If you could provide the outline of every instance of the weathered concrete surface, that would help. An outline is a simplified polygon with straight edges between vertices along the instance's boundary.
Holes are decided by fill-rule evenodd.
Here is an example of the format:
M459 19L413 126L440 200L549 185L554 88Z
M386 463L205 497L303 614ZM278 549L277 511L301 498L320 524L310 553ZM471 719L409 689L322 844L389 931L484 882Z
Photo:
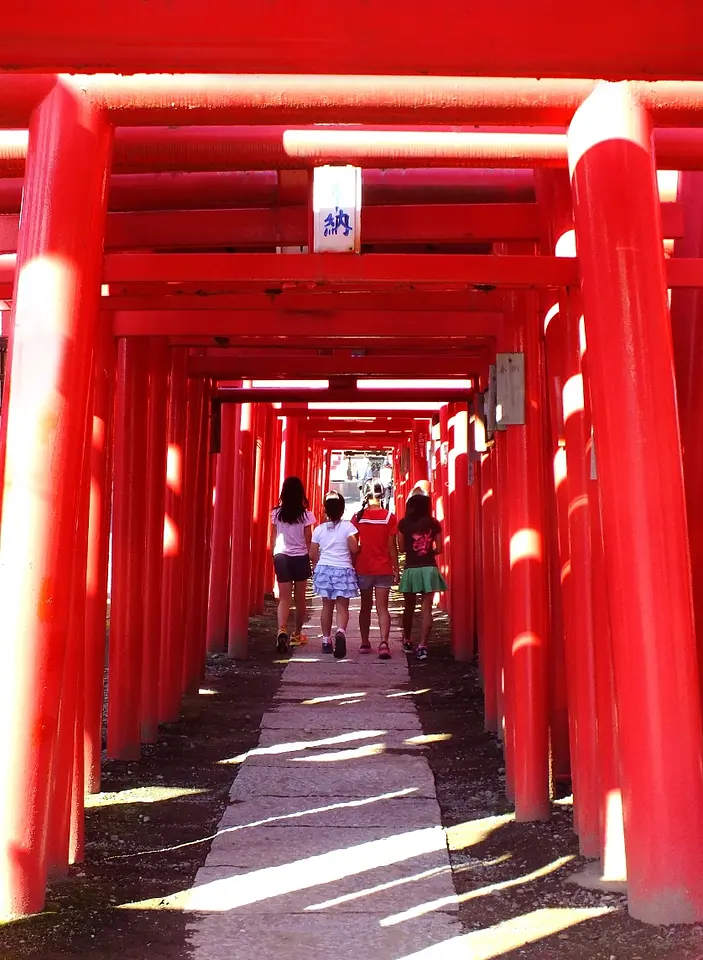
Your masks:
M183 904L192 914L188 927L190 946L194 960L228 958L306 960L401 960L431 948L450 958L465 953L448 855L431 773L422 746L422 731L414 706L405 658L395 642L393 660L386 662L357 654L358 642L350 631L348 662L321 656L316 642L298 650L287 667L273 707L263 718L260 746L249 755L230 758L239 768L226 810L206 862Z

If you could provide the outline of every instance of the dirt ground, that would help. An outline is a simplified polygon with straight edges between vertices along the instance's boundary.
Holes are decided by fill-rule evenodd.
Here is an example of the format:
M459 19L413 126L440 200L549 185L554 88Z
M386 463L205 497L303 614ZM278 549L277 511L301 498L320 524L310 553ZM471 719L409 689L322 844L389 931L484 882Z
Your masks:
M522 947L499 953L502 960L703 960L703 924L690 927L659 927L642 924L628 917L625 896L588 891L564 879L588 863L578 856L578 844L572 828L572 806L555 803L551 822L531 825L508 823L493 832L485 841L466 850L452 851L450 830L450 853L456 891L460 898L460 916L468 933L542 910L605 908L612 911ZM433 771L445 829L469 821L512 811L504 795L502 748L496 738L483 731L482 698L476 666L455 663L451 656L446 618L438 615L428 662L409 661L414 690L428 690L414 697L425 733L449 736L430 745L428 758ZM553 872L530 880L530 875L548 868ZM573 857L560 868L558 860Z
M219 762L243 753L257 744L259 721L275 693L285 664L276 661L272 640L274 604L268 602L265 616L252 621L250 661L235 665L223 657L209 657L203 689L210 691L187 703L182 721L163 730L158 745L146 748L140 764L104 763L103 792L86 812L86 862L72 869L69 878L51 883L43 914L0 929L0 960L62 960L78 956L93 960L179 960L187 957L184 914L171 910L122 909L119 905L151 900L156 907L161 897L190 886L207 853L237 767ZM534 825L505 824L469 851L460 844L451 852L456 889L461 899L460 916L468 932L552 908L606 908L612 911L517 949L495 955L514 960L703 960L703 928L653 928L629 919L622 896L589 892L565 882L565 877L580 866L569 806L556 804L551 823ZM467 821L511 811L503 795L501 749L496 740L483 732L480 689L474 665L455 664L450 655L446 619L439 615L428 662L409 661L415 696L425 733L441 737L428 748L445 827L456 828ZM547 868L551 872L532 880L529 876Z

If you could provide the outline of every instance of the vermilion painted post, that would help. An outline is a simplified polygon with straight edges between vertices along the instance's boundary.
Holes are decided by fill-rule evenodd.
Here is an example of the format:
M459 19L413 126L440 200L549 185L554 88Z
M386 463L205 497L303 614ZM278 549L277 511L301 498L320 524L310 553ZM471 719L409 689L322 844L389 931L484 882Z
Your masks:
M703 445L700 441L703 411L703 379L700 375L700 361L703 354L703 290L699 287L691 289L675 289L671 291L671 321L676 377L678 411L683 457L687 515L699 668L699 676L703 679ZM679 257L703 257L703 172L695 171L679 172L677 200L684 206L684 236L674 242L674 256Z
M274 466L274 457L273 444L275 427L274 422L273 410L269 404L262 404L262 469L261 486L258 497L260 520L261 527L259 536L260 540L260 553L256 566L253 570L253 574L256 578L255 589L256 604L253 612L259 614L264 613L264 597L266 590L267 563L270 555L269 542L270 513L272 506L270 493L271 489L271 477Z
M197 552L196 543L196 527L198 472L201 449L203 422L203 381L199 379L190 379L188 383L187 400L185 460L183 565L184 571L184 595L185 629L180 661L180 690L182 695L188 690L191 683L191 668L194 657L193 648L195 644L197 613L199 608L200 592L196 585Z
M598 769L600 855L602 875L606 878L623 879L627 874L623 822L622 795L620 782L617 713L608 600L608 591L603 544L600 501L593 438L589 435L584 450L585 467L589 481L589 509L593 579L592 592L595 642L595 678L597 705ZM581 362L584 380L584 398L587 423L592 421L588 368L588 355L585 339L585 329L581 324Z
M258 590L260 580L259 572L263 558L264 545L262 539L265 530L263 500L264 460L265 418L265 409L263 404L254 404L253 425L253 448L254 462L253 466L252 515L252 537L249 612L251 617L262 609L263 599Z
M235 468L234 503L228 636L228 655L235 659L246 659L248 654L249 589L251 565L249 561L251 548L252 528L252 506L254 457L252 427L253 415L252 404L240 404L239 409L239 419L235 452Z
M227 612L229 589L230 555L232 528L235 440L236 427L235 418L238 408L233 403L224 403L221 409L221 447L217 462L215 486L215 498L212 534L212 547L207 628L207 642L209 652L221 652L226 648L227 628Z
M700 869L703 844L703 741L684 492L658 196L648 117L626 84L600 84L576 112L567 136L589 356L588 364L600 490L617 699L630 911L636 918L657 924L703 920L703 874Z
M511 641L509 627L510 573L509 552L510 538L509 512L512 493L508 478L508 448L507 437L504 431L499 431L496 437L496 484L498 496L498 517L497 532L498 548L496 573L500 588L499 623L500 628L498 650L499 659L498 684L499 730L503 744L506 784L506 796L513 801L515 796L514 725L514 677Z
M187 606L187 629L182 678L184 693L193 694L197 692L204 668L205 648L205 624L203 607L205 591L207 544L206 502L209 467L208 447L209 443L209 383L198 381L197 409L199 420L197 435L197 446L194 452L195 466L191 496L193 505L192 552L191 574L192 590Z
M569 507L568 466L566 457L562 397L563 393L565 361L565 321L559 303L554 303L547 313L544 322L544 340L547 387L546 394L549 407L548 482L552 484L553 495L555 530L550 532L555 542L554 566L558 574L563 630L563 659L565 670L564 680L568 702L567 719L568 753L574 800L574 827L578 830L580 788L579 784L578 739L579 729L577 705L578 697L577 661L575 657L575 638L579 633L574 621L580 616L573 601L569 529ZM551 677L553 685L551 706L553 722L558 723L559 738L556 742L563 752L563 712L559 672L561 665L553 655L550 659Z
M497 654L498 637L496 612L501 599L496 587L495 528L497 521L497 497L495 489L495 453L487 453L482 456L481 473L481 498L482 574L480 583L483 599L482 631L483 635L482 653L483 669L484 721L486 731L498 733L497 676L498 659Z
M92 429L90 505L86 586L85 692L84 697L84 751L85 793L97 793L100 789L101 747L106 651L106 627L109 550L111 519L113 450L113 418L116 366L116 345L110 326L102 323L99 332L96 360Z
M6 465L2 494L4 507L0 541L0 602L3 642L0 646L0 714L3 730L11 733L12 748L0 752L0 916L34 913L43 907L46 870L47 817L71 587L73 549L92 358L95 342L107 172L109 164L111 136L103 115L58 82L31 118L21 233L18 247L11 368L12 390L3 418L7 418Z
M144 617L144 584L146 541L146 501L145 478L147 465L149 340L141 338L121 338L118 342L115 442L114 494L112 538L112 594L109 657L107 754L110 759L134 760L140 757L141 729L141 688Z
M508 649L512 659L514 720L513 729L515 777L515 815L519 822L549 819L549 733L548 710L547 596L544 525L542 410L542 392L538 317L536 293L512 295L512 308L508 322L513 326L514 346L525 355L525 425L507 427L507 478L510 490L508 509L509 594L508 599Z
M166 495L164 521L162 619L159 680L159 723L175 722L180 715L181 697L181 668L185 617L184 596L183 532L184 512L184 470L187 394L187 349L175 348L172 353L169 387L167 471L166 476Z
M147 485L144 620L141 697L141 736L144 743L156 743L158 736L158 699L161 635L162 631L163 529L166 489L167 442L169 373L171 362L170 350L166 339L152 338L149 347L149 380L147 464L145 477Z
M85 598L89 505L90 463L90 443L92 432L93 383L94 371L91 371L91 388L85 423L77 519L72 558L74 568L72 576L66 651L64 664L53 771L53 792L50 810L47 849L47 865L50 877L67 875L69 863L69 839L71 824L83 819L83 792L77 798L79 809L73 810L72 784L77 757L75 750L78 732L82 741L82 701L84 684L85 630ZM81 723L80 732L76 726L79 712ZM82 775L82 745L81 741L80 761Z
M426 452L426 442L427 438L424 426L417 422L413 427L412 441L412 473L411 482L413 487L422 480L428 480L428 474Z
M473 548L473 530L470 524L469 495L468 432L468 411L465 404L451 403L449 407L450 439L448 488L450 504L451 527L449 533L452 544L452 578L453 592L451 630L454 658L461 662L468 662L473 658L474 646L474 609L472 552Z
M593 574L591 561L589 483L584 452L590 433L590 425L585 412L583 378L581 370L579 325L582 315L580 291L572 291L565 299L565 331L563 410L567 465L568 523L571 565L571 588L574 613L573 664L576 681L576 700L574 707L577 715L578 737L578 827L581 855L598 858L600 851L598 787L598 750L596 721L595 654L593 607Z
M440 595L440 608L452 614L453 595L452 580L452 556L450 535L452 520L448 483L449 457L449 411L448 404L442 404L440 411L440 452L442 500L444 517L443 522L443 529L444 541L442 558L440 562L445 576L449 583L449 590Z

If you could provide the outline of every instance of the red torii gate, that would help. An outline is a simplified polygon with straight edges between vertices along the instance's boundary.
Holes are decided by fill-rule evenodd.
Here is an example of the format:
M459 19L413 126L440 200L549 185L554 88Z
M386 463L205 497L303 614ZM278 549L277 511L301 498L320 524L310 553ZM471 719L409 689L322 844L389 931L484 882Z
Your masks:
M583 459L587 424L595 428L601 520L590 510L590 557L573 551L568 559L581 584L609 577L606 613L593 597L593 616L610 631L620 726L618 744L625 801L631 911L649 921L700 919L703 895L699 868L703 804L699 686L692 613L688 544L666 289L703 284L700 249L665 263L647 112L660 124L699 123L700 88L697 84L594 85L593 81L495 81L437 78L287 78L287 100L280 104L281 78L89 78L3 77L0 82L0 117L22 124L32 114L22 229L15 257L0 262L0 283L14 284L9 401L2 421L7 459L0 544L0 596L9 626L11 655L24 643L21 671L0 670L14 685L0 701L18 741L3 771L7 794L2 832L9 909L27 911L41 906L46 867L66 868L70 780L80 771L80 688L59 681L62 654L80 678L81 646L88 533L105 555L107 531L88 524L89 416L98 400L90 377L116 383L112 681L108 737L111 756L134 757L155 716L142 715L140 673L159 679L159 720L177 716L182 692L198 680L205 639L206 556L209 543L208 403L213 391L210 375L183 346L171 349L168 416L165 403L167 363L143 336L120 337L115 381L111 323L98 323L98 281L136 292L138 285L196 284L214 285L218 296L243 296L272 284L323 284L397 291L415 284L439 287L501 285L502 328L494 333L501 352L522 352L526 361L527 420L500 433L480 469L487 562L509 600L505 618L482 635L485 684L503 688L496 716L504 731L508 785L520 820L548 815L547 591L542 384L539 361L542 311L534 288L556 288L560 320L568 320L567 346L547 357L564 383L553 431L563 429L568 459ZM101 257L111 134L103 108L121 123L159 123L161 94L176 90L171 121L188 108L190 121L247 122L255 109L265 121L381 122L392 107L399 123L412 116L431 122L463 122L470 109L478 121L570 123L567 145L579 260L552 256L563 229L555 200L538 201L555 221L546 253L473 255L369 254L356 258L230 254L111 254ZM264 504L270 502L276 475L263 456L277 430L273 408L242 390L242 403L222 411L233 423L238 556L251 544L260 551ZM465 532L479 515L476 481L469 494L468 407L459 399L443 406L437 419L435 484L451 527ZM293 416L286 424L286 464L303 473L307 441L316 440L316 476L325 444L353 439L354 433L306 431ZM246 617L262 591L241 576L233 577L229 643L233 655L246 654ZM592 842L595 804L585 803L590 788L580 743L574 754L580 837L585 848ZM49 796L42 786L56 749L55 822L48 830ZM159 649L142 647L140 623L145 608L156 634L169 638ZM249 379L263 371L245 357L215 373ZM175 533L158 568L162 502ZM574 333L581 313L580 284L588 346L574 362ZM462 558L451 544L452 577L470 570L473 552ZM461 604L469 594L455 589L451 602L455 621L472 619ZM72 807L74 856L79 856L80 801ZM483 575L483 611L500 605ZM412 430L383 432L393 446L409 442ZM607 725L614 702L598 698L598 720ZM332 377L356 373L331 359L326 366ZM30 756L31 730L51 731ZM627 414L628 430L620 430L612 394ZM388 358L377 356L376 376L393 372ZM164 584L166 623L154 626ZM577 473L574 488L583 503L585 472ZM151 481L148 496L134 493L144 475ZM110 475L101 459L103 505ZM163 471L164 431L172 461ZM640 549L656 532L658 551ZM46 858L41 838L57 838ZM154 418L138 417L152 399ZM685 423L696 423L688 396ZM484 369L476 371L480 392L486 387ZM45 458L46 439L54 443L54 458ZM183 582L194 585L183 607ZM147 577L147 606L138 586ZM29 354L41 336L45 349ZM504 498L499 515L494 490Z

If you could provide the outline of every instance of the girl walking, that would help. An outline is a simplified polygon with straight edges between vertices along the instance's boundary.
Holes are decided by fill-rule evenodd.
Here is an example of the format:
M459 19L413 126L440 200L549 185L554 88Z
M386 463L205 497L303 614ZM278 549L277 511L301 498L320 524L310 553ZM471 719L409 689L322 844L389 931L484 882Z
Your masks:
M396 537L398 526L395 515L383 507L384 487L380 480L373 480L366 484L364 505L352 521L360 536L360 550L356 563L361 599L359 622L362 641L360 649L361 653L370 653L372 649L369 638L374 595L380 632L379 659L388 660L391 656L389 644L390 624L390 615L388 607L390 591L393 584L398 582L399 573Z
M335 658L340 659L346 657L346 632L349 616L349 599L357 595L358 585L353 559L359 549L357 529L350 522L342 519L345 507L344 497L335 491L330 491L323 502L327 522L322 523L313 531L310 554L314 570L314 592L322 598L321 624L323 637L322 653L334 653ZM331 638L333 613L336 606L337 629L333 646Z
M276 648L279 653L285 653L288 647L289 637L287 625L291 606L295 599L295 630L291 641L294 645L307 643L307 639L302 631L307 616L306 599L307 582L311 575L309 551L312 535L312 525L317 521L310 510L302 481L297 476L289 476L285 480L282 487L278 506L271 511L270 545L273 555L274 568L279 587L278 626Z
M398 525L398 548L406 554L405 567L400 583L400 590L403 594L404 603L403 620L403 648L406 653L414 652L411 636L417 594L421 595L421 624L420 641L416 654L418 659L427 660L427 645L432 627L434 593L446 590L448 586L437 567L436 558L442 552L441 525L432 515L430 498L423 494L414 494L407 501L405 515Z

